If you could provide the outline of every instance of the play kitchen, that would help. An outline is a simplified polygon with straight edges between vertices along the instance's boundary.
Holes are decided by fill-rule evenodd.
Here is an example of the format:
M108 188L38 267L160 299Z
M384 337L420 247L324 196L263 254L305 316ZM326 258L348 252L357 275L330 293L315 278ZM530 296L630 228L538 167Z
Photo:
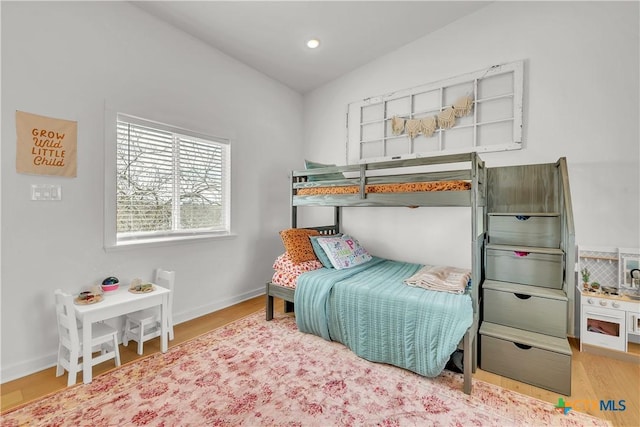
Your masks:
M580 346L582 351L592 346L622 352L628 352L630 342L640 343L640 252L636 249L608 249L579 247L579 280L581 321L580 332Z

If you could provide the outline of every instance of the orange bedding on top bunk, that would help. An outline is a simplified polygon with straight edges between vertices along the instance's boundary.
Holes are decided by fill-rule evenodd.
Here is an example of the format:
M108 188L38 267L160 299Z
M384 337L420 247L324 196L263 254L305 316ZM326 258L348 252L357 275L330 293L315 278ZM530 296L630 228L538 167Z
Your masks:
M462 191L471 189L471 182L460 180L454 180L452 181L414 182L410 183L380 184L365 185L365 193L392 193L415 192L448 191ZM303 188L297 190L297 196L314 195L343 194L358 194L360 190L359 186L338 186L334 187L325 187Z

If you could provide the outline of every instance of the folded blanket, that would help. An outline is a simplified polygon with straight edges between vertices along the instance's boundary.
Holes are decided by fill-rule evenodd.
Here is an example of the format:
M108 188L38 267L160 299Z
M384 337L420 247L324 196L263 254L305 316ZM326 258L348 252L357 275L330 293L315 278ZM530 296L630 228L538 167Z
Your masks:
M464 293L471 277L471 272L470 270L446 266L424 266L412 276L404 280L407 285L431 290L442 291L456 294L460 294Z

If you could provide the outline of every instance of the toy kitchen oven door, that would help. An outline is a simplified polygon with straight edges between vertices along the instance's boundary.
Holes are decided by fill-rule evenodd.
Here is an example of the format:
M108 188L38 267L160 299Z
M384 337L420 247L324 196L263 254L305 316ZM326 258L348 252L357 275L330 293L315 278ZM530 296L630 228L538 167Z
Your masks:
M581 344L589 344L616 350L623 352L627 351L626 319L627 315L625 311L617 309L606 308L602 303L609 305L618 303L599 298L587 298L587 304L583 305L581 332Z
M621 351L627 351L627 335L625 330L627 313L622 310L614 310L600 306L603 301L610 302L599 298L588 298L587 304L583 307L580 343L595 345Z

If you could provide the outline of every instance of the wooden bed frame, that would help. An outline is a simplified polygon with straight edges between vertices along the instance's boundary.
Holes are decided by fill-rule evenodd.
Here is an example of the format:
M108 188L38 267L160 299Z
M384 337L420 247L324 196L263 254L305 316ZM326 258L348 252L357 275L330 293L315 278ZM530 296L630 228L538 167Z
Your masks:
M479 327L479 301L480 289L483 278L482 263L485 237L484 222L484 207L486 203L486 170L483 162L475 152L469 153L390 161L296 171L291 172L291 228L297 228L297 209L301 206L327 206L334 207L334 224L326 226L304 227L318 230L322 235L332 235L340 232L341 207L374 207L378 206L395 207L461 206L471 208L472 272L472 285L471 292L474 313L472 326L467 330L461 344L464 354L464 393L471 394L472 374L477 368L477 334ZM469 180L472 187L468 190L424 192L385 193L367 194L365 190L367 184L382 184L437 181L448 181L451 180ZM285 311L293 311L294 289L270 283L266 283L266 320L273 319L273 297L285 300ZM296 195L299 188L355 185L360 187L360 194L342 194L303 196ZM322 180L322 175L339 173L346 174L344 179L334 180ZM447 170L432 170L441 169L443 164ZM316 176L315 180L308 179Z

